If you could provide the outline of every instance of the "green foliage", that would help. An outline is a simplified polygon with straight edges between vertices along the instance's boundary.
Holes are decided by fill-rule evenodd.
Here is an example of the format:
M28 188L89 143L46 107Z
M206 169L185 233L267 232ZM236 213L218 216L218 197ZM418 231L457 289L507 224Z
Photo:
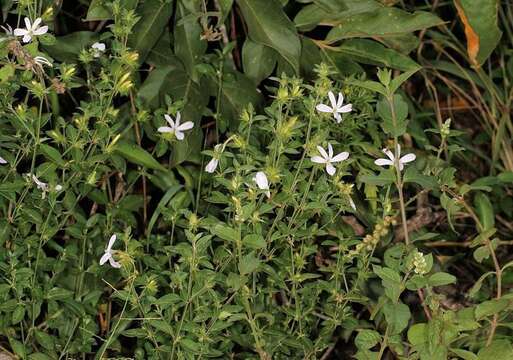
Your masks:
M489 63L490 75L480 69L501 41L498 20L513 16L489 0L474 9L467 0L443 5L445 11L407 2L362 0L145 0L81 1L76 4L43 0L2 1L2 15L17 32L1 34L0 49L0 356L24 359L88 358L183 359L317 359L336 358L377 359L509 359L513 356L511 327L513 264L507 250L511 243L513 165L510 151L511 53L501 53L500 61ZM431 96L440 102L439 91L451 101L452 92L473 105L489 123L473 140L465 131L473 128L461 119L445 119L422 101ZM469 26L480 38L477 51L455 43L439 14L459 14L468 38ZM439 71L450 77L447 88L437 88L429 78ZM471 70L447 61L451 50L474 66ZM39 30L24 31L25 18L42 20ZM426 67L420 50L430 46L432 61ZM457 89L457 81L470 82L466 93ZM414 89L423 79L429 87ZM470 97L482 90L482 100ZM452 44L441 53L439 44Z

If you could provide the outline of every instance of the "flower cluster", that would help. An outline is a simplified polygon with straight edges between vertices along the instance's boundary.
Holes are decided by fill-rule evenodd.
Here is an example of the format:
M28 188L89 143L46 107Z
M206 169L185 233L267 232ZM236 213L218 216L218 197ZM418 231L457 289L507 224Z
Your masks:
M350 256L354 256L363 252L364 251L372 251L379 242L382 237L386 236L389 232L389 227L392 225L396 226L397 222L393 217L389 216L385 216L382 222L378 223L375 227L372 234L368 234L364 237L362 242L357 245L355 249L350 251L349 254Z
M423 254L416 249L414 251L413 258L411 263L411 267L415 273L419 275L423 275L427 273L428 271L428 266L425 258Z

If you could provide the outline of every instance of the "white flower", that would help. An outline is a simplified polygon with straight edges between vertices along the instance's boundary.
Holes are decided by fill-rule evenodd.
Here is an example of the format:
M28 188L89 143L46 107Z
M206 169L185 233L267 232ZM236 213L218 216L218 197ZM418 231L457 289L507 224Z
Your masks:
M169 115L165 114L164 116L169 125L170 126L158 127L158 131L162 133L174 133L175 137L179 140L183 140L184 136L183 131L192 129L194 127L194 123L190 121L180 124L181 115L178 111L175 122Z
M36 56L35 58L34 56L34 61L42 67L42 66L46 65L50 67L53 67L52 63L49 62L49 60L42 56Z
M40 181L34 174L30 174L32 175L29 175L34 183L35 183L38 189L42 191L42 196L43 200L46 196L46 193L50 191L49 185L47 183ZM56 185L54 189L54 191L58 192L62 190L64 188L60 185Z
M351 207L354 211L358 210L356 208L356 206L352 198L349 196L349 202Z
M375 160L375 164L381 166L398 166L401 172L404 168L404 164L410 162L414 161L416 159L416 155L412 153L407 154L401 157L401 148L399 144L397 144L396 151L399 159L396 162L396 157L391 151L387 149L381 150L387 155L388 159L382 158Z
M0 164L7 164L7 162L4 158L0 157Z
M216 144L214 148L214 154L212 158L206 166L205 171L209 173L213 173L216 169L219 163L219 159L223 150L222 148L223 148L222 144Z
M13 33L16 36L23 36L22 42L26 43L30 42L34 36L38 36L47 33L48 29L48 26L40 26L42 19L38 17L32 25L29 18L25 16L24 21L27 29L16 28Z
M7 38L14 36L12 27L8 24L6 24L6 27L2 26L0 26L1 29L3 29ZM0 41L7 40L5 39L6 38L0 40Z
M333 149L331 144L328 144L328 153L320 146L316 146L321 156L313 156L311 159L312 162L322 164L326 164L326 170L329 175L332 176L335 174L336 170L335 166L332 164L346 160L349 156L349 152L342 152L334 156L333 155Z
M218 165L219 161L217 158L213 157L206 166L205 169L205 171L209 173L213 173L216 169Z
M269 185L267 177L265 173L261 171L258 171L253 178L259 189L264 190L266 190L266 195L269 199L270 197Z
M102 265L109 261L110 265L114 268L120 268L121 264L114 260L112 252L112 245L113 247L115 240L116 242L116 236L115 234L110 237L110 238L106 249L103 255L100 260L99 264Z
M332 113L338 124L342 121L341 113L348 113L352 111L352 104L348 104L343 106L343 102L344 98L342 94L338 92L338 99L335 99L335 94L330 90L328 94L330 100L331 106L323 104L319 104L315 107L318 111L326 113Z
M103 43L99 42L95 42L91 47L93 50L93 56L96 58L100 57L105 51L106 49L106 45Z

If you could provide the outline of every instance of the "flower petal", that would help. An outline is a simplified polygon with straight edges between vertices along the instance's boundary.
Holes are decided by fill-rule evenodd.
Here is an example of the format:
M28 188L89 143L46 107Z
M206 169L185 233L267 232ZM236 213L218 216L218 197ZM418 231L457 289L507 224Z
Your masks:
M48 26L43 26L34 31L32 32L36 35L42 35L48 32Z
M192 121L188 121L182 124L177 127L177 130L183 131L192 129L194 127L194 123Z
M24 35L22 39L23 43L28 43L30 42L32 38L30 34L29 36L29 33L28 33Z
M258 187L262 190L268 190L269 188L268 180L266 175L264 172L260 171L256 173L253 179L256 183Z
M321 112L328 113L332 113L333 111L334 110L327 105L323 104L318 104L316 107L317 110Z
M174 128L176 126L175 123L170 115L166 114L164 116L165 119L172 128Z
M25 25L27 30L29 30L33 27L32 26L30 19L27 17L24 18Z
M114 260L114 259L111 255L109 258L109 262L111 266L111 267L116 268L120 268L121 266L121 264Z
M216 169L218 165L219 160L214 158L212 158L207 165L206 164L205 171L208 173L213 173Z
M339 92L338 94L337 105L337 109L341 107L342 107L343 102L344 98L343 94Z
M317 146L317 148L322 157L327 160L328 158L329 160L329 157L326 151L321 146Z
M329 142L328 144L328 153L329 159L332 159L333 155L334 151L333 153L333 148L331 144Z
M416 155L412 153L409 153L400 158L400 163L406 163L414 161L416 159Z
M348 113L352 111L352 104L347 104L347 105L337 108L337 113Z
M7 164L7 162L4 158L0 157L0 164Z
M115 242L117 237L116 234L114 234L110 237L107 247L107 251L110 251Z
M337 105L337 102L334 94L331 90L330 92L329 90L328 95L331 105L331 107L334 109L336 109Z
M38 28L42 21L42 19L40 18L36 18L36 19L32 25L32 29L34 30Z
M326 165L326 170L329 175L332 176L335 174L336 170L336 169L332 164L328 162Z
M331 159L331 162L340 162L346 160L349 156L349 152L341 152Z
M336 120L337 124L341 122L342 120L342 118L340 114L336 112L333 115Z
M392 160L380 158L380 159L375 160L375 162L374 163L379 166L393 166L394 164L394 162Z
M382 150L385 155L393 162L395 161L395 157L393 153L389 150L385 148L385 149Z
M156 130L158 130L158 132L165 133L174 132L174 129L170 127L164 126L165 127L160 127Z
M101 258L99 264L102 265L106 263L111 257L111 253L109 252L105 252Z
M29 32L26 29L16 28L13 32L14 35L17 36L23 36L27 34Z
M317 163L323 164L327 162L328 161L324 158L319 156L313 156L311 159L312 162Z
M175 131L175 136L177 139L178 140L183 140L184 138L184 133L178 130Z

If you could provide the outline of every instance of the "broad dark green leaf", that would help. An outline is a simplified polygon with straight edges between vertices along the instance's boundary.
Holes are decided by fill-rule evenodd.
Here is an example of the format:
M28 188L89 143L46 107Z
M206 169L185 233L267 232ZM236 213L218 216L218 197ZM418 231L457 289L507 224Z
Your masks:
M78 56L82 49L87 49L100 38L98 33L86 31L78 31L64 36L56 37L55 43L51 45L43 45L44 49L49 53L51 57L62 62L72 63L77 62Z
M244 20L247 25L250 39L256 42L270 47L277 51L292 67L299 74L299 61L301 53L301 44L296 30L293 24L283 11L279 3L275 0L236 0L241 10Z
M385 46L375 41L366 39L352 39L345 41L338 47L330 48L334 51L340 52L350 57L354 60L366 64L373 65L384 66L404 71L408 71L416 69L420 69L420 65L407 56L395 50L386 48Z
M458 11L458 14L463 24L467 41L467 50L471 63L479 66L487 59L498 44L502 35L502 31L498 27L498 16L499 0L455 0L454 3Z
M384 6L376 0L329 0L322 4L316 2L303 7L294 18L294 22L297 27L303 31L307 31L311 30L318 25L329 25L334 26L341 22L358 14L364 13L382 8Z
M199 76L195 67L200 61L201 57L205 52L207 47L207 40L201 39L202 29L197 18L188 12L180 1L177 7L177 22L174 29L174 43L175 53L182 62L190 77L197 83L199 79Z
M128 40L128 45L139 53L139 62L144 62L150 51L159 39L171 17L173 8L173 0L146 0L137 7L137 15L140 16L140 20L136 24L131 33Z
M262 44L256 43L249 39L247 39L244 43L242 50L242 58L244 71L245 75L253 80L257 84L269 76L275 68L277 60L276 61L277 53L271 48Z
M142 148L136 144L123 141L119 141L115 146L115 152L123 157L130 162L151 169L163 171L166 171L166 168L161 165L152 155Z
M403 34L443 24L442 20L432 13L421 11L410 13L395 7L384 7L373 11L353 16L343 21L330 31L326 39L330 43L353 37L378 37Z

